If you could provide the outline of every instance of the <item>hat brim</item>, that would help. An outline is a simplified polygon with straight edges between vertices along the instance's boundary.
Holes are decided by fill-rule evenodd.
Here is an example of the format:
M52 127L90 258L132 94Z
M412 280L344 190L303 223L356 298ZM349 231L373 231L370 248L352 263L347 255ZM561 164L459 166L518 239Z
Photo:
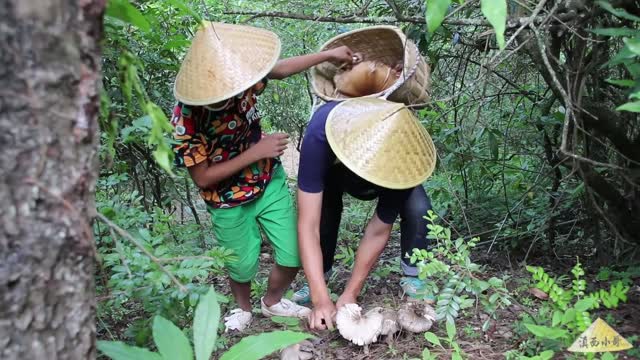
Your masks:
M436 150L431 138L426 130L413 114L403 104L370 98L359 98L345 101L339 104L329 113L325 127L328 142L333 152L344 165L361 178L381 187L392 189L408 189L423 183L432 174L436 164Z
M249 26L218 23L205 23L195 36L174 83L174 96L180 101L189 105L208 105L220 102L242 93L266 77L271 71L279 59L281 48L281 42L277 35L270 31Z

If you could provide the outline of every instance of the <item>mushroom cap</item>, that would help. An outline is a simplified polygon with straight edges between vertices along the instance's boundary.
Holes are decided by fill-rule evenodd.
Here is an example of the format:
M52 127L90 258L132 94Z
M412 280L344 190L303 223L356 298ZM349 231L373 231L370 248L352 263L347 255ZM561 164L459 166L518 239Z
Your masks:
M306 340L296 344L292 345L282 350L280 354L280 360L309 360L313 359L314 355L314 346L310 341Z
M409 302L404 304L398 312L398 322L402 328L408 331L416 333L424 332L430 329L436 319L436 314L434 309L430 305L425 302Z
M400 327L398 323L398 315L396 311L390 310L386 310L382 312L383 319L381 331L381 335L385 335L386 336L391 335L399 331Z
M382 308L377 307L372 309L363 315L361 307L356 304L346 304L339 309L336 315L336 325L341 335L346 339L360 346L367 345L376 341L382 329L382 324L383 318L382 313Z

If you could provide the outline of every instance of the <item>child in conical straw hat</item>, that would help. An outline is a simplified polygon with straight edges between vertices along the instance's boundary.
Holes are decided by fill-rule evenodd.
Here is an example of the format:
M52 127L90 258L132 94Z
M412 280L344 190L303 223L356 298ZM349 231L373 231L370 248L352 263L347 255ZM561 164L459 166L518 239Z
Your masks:
M278 158L287 147L288 134L279 133L262 136L257 102L269 79L282 79L325 61L350 63L353 59L350 49L346 47L279 60L280 41L275 33L254 27L216 23L204 23L195 36L182 64L174 85L174 94L178 101L173 111L172 122L174 129L176 164L187 168L210 212L215 236L221 246L234 251L235 258L226 263L232 293L238 306L225 319L225 330L244 330L251 322L250 282L257 272L261 240L260 227L264 231L275 251L275 263L269 277L268 289L261 301L262 315L270 316L306 317L311 310L283 298L283 294L294 278L301 264L298 253L295 212L286 183L286 176Z

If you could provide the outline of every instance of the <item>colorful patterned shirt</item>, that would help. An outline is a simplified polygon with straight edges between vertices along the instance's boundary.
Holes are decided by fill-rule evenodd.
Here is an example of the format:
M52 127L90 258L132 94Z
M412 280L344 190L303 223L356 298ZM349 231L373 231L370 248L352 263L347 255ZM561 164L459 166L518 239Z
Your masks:
M172 120L175 143L174 148L176 165L180 167L190 167L205 161L214 164L232 159L260 140L262 134L257 106L257 97L267 84L265 79L243 93L217 104L206 106L194 106L178 103L174 109ZM207 204L215 208L228 208L244 204L257 198L262 194L271 178L274 167L278 165L279 159L263 159L252 164L233 176L211 187L200 190L200 194Z

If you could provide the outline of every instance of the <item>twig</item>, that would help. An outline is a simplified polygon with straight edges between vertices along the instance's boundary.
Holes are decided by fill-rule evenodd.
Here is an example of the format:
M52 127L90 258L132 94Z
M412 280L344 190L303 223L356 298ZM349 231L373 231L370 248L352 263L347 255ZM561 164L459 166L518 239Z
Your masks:
M102 221L108 226L117 232L121 236L129 240L130 241L147 256L159 267L161 271L165 273L178 288L183 292L188 292L185 286L169 271L162 265L162 261L156 257L152 254L129 233L111 221L101 213L97 212L95 216Z
M226 15L246 15L255 18L264 17L294 19L296 20L320 22L341 23L352 23L375 24L385 23L389 24L398 23L405 23L426 24L425 18L421 16L372 17L351 16L330 17L332 16L314 16L296 13L273 11L266 11L264 12L252 11L232 10L223 12ZM488 21L480 19L447 18L443 21L443 25L469 26L476 26L489 27L493 26ZM506 28L511 29L519 27L526 23L539 23L544 19L541 17L532 18L528 16L526 17L511 19L507 21Z

